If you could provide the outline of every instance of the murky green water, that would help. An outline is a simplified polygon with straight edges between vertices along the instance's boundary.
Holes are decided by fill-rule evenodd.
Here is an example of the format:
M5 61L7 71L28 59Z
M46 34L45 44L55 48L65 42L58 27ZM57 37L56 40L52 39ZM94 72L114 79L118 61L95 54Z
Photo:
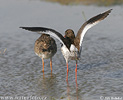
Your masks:
M39 100L43 99L50 100L86 100L107 100L106 97L123 97L123 27L123 6L101 7L77 5L79 6L68 6L60 5L56 3L51 3L38 1L22 0L1 0L0 3L0 52L0 96L1 100L10 100L11 96L15 100L25 100L24 97L28 100ZM53 72L51 77L49 60L45 60L45 69L44 76L41 71L42 67L42 63L40 58L35 55L34 50L34 42L40 35L36 33L26 31L18 28L21 26L40 26L49 27L55 29L60 32L64 35L64 31L69 28L72 28L76 33L85 20L82 12L84 12L87 19L107 10L113 8L112 12L106 19L88 31L84 39L83 46L83 50L81 55L81 59L78 65L78 77L76 85L75 79L75 61L69 62L69 71L68 84L66 81L66 66L65 61L60 50L60 43L56 40L58 45L58 49L57 53L53 58ZM9 96L9 99L5 98L5 97ZM75 86L78 85L78 90Z

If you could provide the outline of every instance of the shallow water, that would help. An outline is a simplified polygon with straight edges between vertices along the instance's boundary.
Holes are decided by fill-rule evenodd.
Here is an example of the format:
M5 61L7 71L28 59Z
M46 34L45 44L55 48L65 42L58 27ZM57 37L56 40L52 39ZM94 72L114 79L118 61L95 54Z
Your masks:
M51 3L31 0L10 0L12 1L4 0L0 0L0 23L0 67L0 98L3 100L10 100L4 97L11 96L15 100L15 97L22 98L19 100L24 100L24 97L30 97L30 99L35 100L34 97L35 96L37 100L45 99L48 100L56 99L57 100L93 100L107 100L106 97L119 97L123 99L123 27L122 29L123 23L123 6L102 7L90 6L79 5L71 6L65 6L55 3ZM107 10L113 8L112 13L103 21L94 27L89 30L85 36L83 43L83 50L81 55L81 59L78 64L78 76L77 83L76 85L75 79L75 71L74 73L75 65L75 61L69 61L69 69L68 84L66 81L66 66L65 61L61 53L60 48L60 44L56 39L58 46L58 50L56 54L53 58L53 72L51 76L49 60L45 60L45 69L44 76L41 71L42 67L42 63L40 58L35 55L34 50L34 42L40 35L36 33L26 31L18 28L21 26L40 26L49 27L55 29L60 32L64 35L64 31L69 28L73 29L76 33L85 20L83 14L84 13L87 19ZM78 85L78 90L75 86Z

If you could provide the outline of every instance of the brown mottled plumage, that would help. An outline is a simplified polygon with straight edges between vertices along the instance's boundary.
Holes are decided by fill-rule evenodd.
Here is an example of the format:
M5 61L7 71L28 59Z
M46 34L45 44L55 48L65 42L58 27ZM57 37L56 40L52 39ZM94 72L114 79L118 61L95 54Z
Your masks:
M47 59L50 58L50 62L51 72L52 70L52 58L55 54L57 51L57 46L54 39L49 36L51 35L43 34L35 41L35 45L34 50L36 54L37 55L41 58L42 58L42 61L43 67L42 71L44 71L44 60L43 59Z

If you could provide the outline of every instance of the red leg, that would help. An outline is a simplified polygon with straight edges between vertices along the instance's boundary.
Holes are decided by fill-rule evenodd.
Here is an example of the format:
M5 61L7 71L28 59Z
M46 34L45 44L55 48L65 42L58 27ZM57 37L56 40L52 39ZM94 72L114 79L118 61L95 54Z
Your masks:
M67 64L67 74L69 72L68 63Z
M75 71L77 74L77 59L76 62L76 66Z
M68 71L69 73L68 63L66 63L67 67L67 74L66 81L68 81Z
M44 72L44 61L42 57L42 65L43 69L42 67L42 72Z
M51 73L52 71L52 58L50 58L50 63Z
M75 80L77 84L77 61L76 59L76 63L75 74Z

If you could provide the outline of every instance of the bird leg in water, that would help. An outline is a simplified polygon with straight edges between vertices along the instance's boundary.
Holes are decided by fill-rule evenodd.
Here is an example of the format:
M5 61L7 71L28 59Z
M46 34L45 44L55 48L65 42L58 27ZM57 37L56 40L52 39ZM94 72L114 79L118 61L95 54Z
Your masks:
M42 57L42 68L43 66L42 71L43 73L44 71L44 59Z
M50 58L50 62L51 74L52 72L52 58Z
M68 81L68 74L69 70L68 66L68 62L66 63L67 65L67 74L66 81Z

